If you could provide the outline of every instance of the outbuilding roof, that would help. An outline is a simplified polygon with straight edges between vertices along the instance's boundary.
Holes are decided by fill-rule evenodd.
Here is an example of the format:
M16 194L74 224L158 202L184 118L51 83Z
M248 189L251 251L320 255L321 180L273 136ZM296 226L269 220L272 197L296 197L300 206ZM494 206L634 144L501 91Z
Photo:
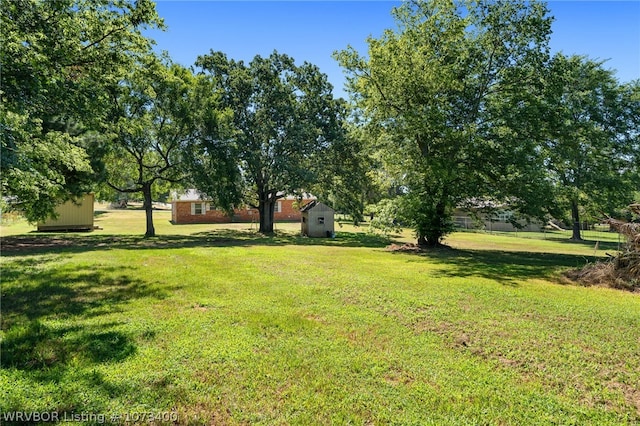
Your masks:
M318 200L314 200L304 205L300 210L302 213L312 210L312 209L321 205L328 209L333 210L332 208L324 204L317 201Z
M306 212L313 208L317 204L317 200L314 200L310 202L301 207L300 210L302 212Z

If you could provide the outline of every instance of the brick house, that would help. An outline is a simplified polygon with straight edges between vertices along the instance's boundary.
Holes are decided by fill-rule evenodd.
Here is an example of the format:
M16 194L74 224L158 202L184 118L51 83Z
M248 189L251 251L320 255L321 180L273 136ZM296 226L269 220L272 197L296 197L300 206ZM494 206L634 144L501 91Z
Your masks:
M179 224L249 222L259 222L259 216L258 210L249 207L243 208L236 208L231 216L222 211L217 209L210 203L206 200L199 199L199 195L194 191L188 191L187 194L172 202L172 224ZM275 206L274 217L274 221L300 221L302 216L298 205L299 203L295 197L285 197L277 201Z

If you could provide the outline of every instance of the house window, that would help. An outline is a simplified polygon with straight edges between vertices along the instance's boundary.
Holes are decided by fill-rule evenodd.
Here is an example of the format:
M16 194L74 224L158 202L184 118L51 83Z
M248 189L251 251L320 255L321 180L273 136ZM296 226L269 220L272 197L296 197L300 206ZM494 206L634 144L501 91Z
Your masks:
M499 222L508 222L513 216L513 212L511 211L500 211L495 214L494 219L495 220Z
M277 201L274 206L274 213L281 213L282 211L282 203L281 201Z
M205 208L205 203L192 203L191 205L191 209L192 215L200 215L205 214L206 209Z

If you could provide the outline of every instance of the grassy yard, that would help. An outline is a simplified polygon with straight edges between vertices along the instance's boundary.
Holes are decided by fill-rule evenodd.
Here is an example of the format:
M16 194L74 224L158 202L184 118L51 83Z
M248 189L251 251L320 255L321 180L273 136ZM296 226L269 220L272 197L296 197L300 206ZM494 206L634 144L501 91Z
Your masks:
M156 212L157 238L145 240L143 211L110 211L97 214L96 222L103 230L84 234L35 234L27 224L17 222L2 228L2 369L0 373L0 414L15 411L101 414L143 421L147 412L181 424L249 424L548 425L640 424L640 295L613 290L569 285L559 276L562 270L582 265L615 250L616 242L573 244L561 239L524 239L498 235L455 233L446 241L454 248L425 254L385 250L390 241L345 224L333 241L297 237L298 224L278 224L276 237L258 236L249 224L171 226L168 212ZM412 240L409 232L391 238L396 244Z

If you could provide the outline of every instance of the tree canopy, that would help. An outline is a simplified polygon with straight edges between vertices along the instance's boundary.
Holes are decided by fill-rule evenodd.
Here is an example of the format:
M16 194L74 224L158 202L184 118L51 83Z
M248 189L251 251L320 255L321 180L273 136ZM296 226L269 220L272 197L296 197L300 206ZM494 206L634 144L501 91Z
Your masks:
M152 0L64 0L48 1L26 0L4 0L0 9L2 48L0 52L0 97L3 103L0 109L1 175L2 195L11 201L11 206L19 209L32 221L43 219L52 214L56 203L90 189L96 180L95 157L88 153L95 139L90 132L102 130L109 101L107 88L117 82L138 54L149 51L151 43L141 32L145 27L162 27L162 21L156 13Z
M306 62L298 66L292 57L275 52L265 59L258 55L248 64L228 58L224 53L213 51L198 58L196 65L210 78L221 97L222 106L233 112L232 124L233 132L231 137L245 203L258 209L260 217L260 232L273 233L273 218L276 201L286 195L302 195L310 189L328 162L339 160L327 154L340 147L345 147L344 106L332 96L332 87L317 67Z
M490 197L502 201L508 200L512 208L531 213L539 211L546 182L535 151L537 128L533 119L538 112L533 98L540 92L540 76L547 58L551 20L544 5L537 2L466 2L435 0L405 2L393 11L398 31L387 30L379 39L368 38L368 56L364 57L351 48L336 54L341 64L349 73L349 88L364 117L367 130L381 153L380 157L402 188L403 196L398 198L397 210L415 230L420 245L436 246L451 228L451 213L458 204L475 197Z
M105 160L108 184L118 191L128 193L139 192L143 194L147 220L145 236L150 237L155 235L152 217L152 192L154 185L163 182L178 184L184 179L184 163L185 155L196 136L197 120L199 109L195 101L196 79L189 70L150 54L136 65L115 89L113 99L110 134L112 135Z
M544 124L545 132L541 141L541 147L550 178L554 184L556 201L569 212L573 231L572 239L581 240L581 213L589 212L596 217L603 217L603 212L609 213L633 201L633 192L640 184L638 176L637 154L640 124L640 110L638 100L638 83L619 84L612 71L604 68L602 62L596 62L585 57L556 54L547 67L544 101Z

